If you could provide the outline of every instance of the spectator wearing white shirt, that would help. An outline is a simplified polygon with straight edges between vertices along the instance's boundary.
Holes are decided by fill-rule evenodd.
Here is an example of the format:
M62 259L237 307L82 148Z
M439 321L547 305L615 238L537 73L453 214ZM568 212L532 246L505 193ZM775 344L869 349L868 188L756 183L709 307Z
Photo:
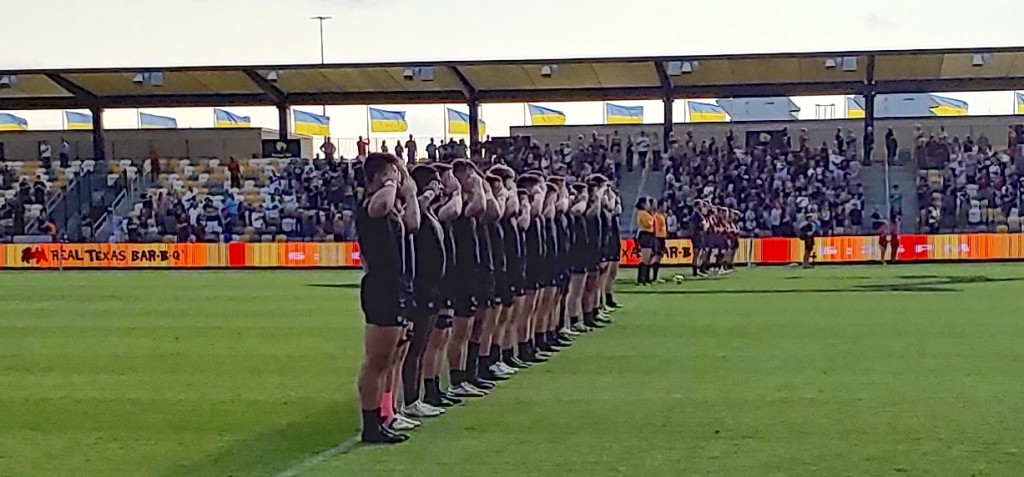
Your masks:
M40 159L44 168L48 170L52 168L52 148L48 141L44 141L39 142Z

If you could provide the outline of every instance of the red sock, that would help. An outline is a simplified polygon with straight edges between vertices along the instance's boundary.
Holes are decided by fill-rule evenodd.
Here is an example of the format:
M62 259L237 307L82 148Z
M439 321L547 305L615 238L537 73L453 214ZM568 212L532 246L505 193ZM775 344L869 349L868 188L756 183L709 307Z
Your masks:
M386 392L382 394L381 405L381 415L385 423L390 422L394 417L394 401L392 392Z

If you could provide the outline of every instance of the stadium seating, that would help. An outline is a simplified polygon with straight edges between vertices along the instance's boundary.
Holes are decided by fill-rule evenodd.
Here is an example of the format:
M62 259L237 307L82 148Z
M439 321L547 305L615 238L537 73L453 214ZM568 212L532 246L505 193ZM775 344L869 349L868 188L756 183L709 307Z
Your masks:
M0 200L0 240L16 235L25 234L29 226L41 216L45 216L47 204L58 194L67 188L74 177L93 169L95 165L94 161L72 161L67 168L55 167L49 170L43 168L39 161L20 161L0 162Z

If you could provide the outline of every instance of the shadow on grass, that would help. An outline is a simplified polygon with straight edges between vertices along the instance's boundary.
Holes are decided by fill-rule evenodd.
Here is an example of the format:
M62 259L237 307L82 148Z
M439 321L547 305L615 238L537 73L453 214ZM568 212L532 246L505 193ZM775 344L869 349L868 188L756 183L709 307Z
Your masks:
M307 286L311 287L322 288L329 288L352 289L360 289L360 283L340 283L332 284L320 283L318 284L308 284Z
M622 290L617 293L634 294L709 295L785 294L846 293L875 293L898 292L921 293L956 293L964 290L954 285L967 285L1024 281L1024 277L1000 278L994 278L976 275L954 276L908 275L896 278L903 280L927 280L920 283L909 283L905 282L855 285L844 287L838 287L803 289L729 289L721 290L707 289L703 290L683 289L660 289L638 288L630 290Z
M202 476L272 476L281 473L314 454L332 448L349 439L358 432L359 424L354 402L340 402L336 405L326 406L312 412L302 419L290 423L285 426L235 441L220 449L217 453L200 458L192 462L179 464L161 473L161 477Z

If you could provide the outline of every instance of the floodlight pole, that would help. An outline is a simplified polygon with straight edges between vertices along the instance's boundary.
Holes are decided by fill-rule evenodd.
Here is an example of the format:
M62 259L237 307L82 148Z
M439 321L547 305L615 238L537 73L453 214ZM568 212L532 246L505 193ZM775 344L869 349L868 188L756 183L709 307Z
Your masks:
M315 16L309 18L312 20L317 20L319 25L320 57L320 64L323 65L325 64L324 28L323 27L324 21L332 19L334 17L330 16L318 15L320 16ZM326 117L326 105L322 105L322 115Z

